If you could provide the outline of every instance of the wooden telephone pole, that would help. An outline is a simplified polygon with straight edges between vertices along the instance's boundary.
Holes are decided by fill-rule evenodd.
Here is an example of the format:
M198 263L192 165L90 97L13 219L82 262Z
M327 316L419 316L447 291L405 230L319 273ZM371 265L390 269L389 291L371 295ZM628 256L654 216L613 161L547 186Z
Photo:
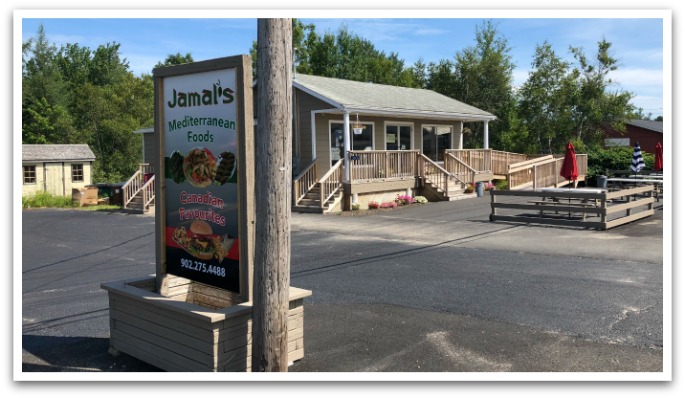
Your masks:
M262 372L280 371L286 373L288 366L288 333L287 329L289 300L290 272L290 231L292 158L292 19L258 19L258 40L257 44L258 72L256 117L258 121L255 137L255 200L256 208L253 313L252 370Z

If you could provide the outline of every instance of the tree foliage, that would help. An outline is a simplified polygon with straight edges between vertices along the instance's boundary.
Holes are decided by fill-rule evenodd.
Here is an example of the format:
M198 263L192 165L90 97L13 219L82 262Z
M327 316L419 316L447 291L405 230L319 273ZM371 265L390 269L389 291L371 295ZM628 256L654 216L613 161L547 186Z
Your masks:
M22 77L22 144L88 144L96 156L93 178L95 182L117 182L129 178L137 168L142 152L140 137L131 133L136 130L153 124L153 84L150 76L135 77L129 70L128 62L120 57L120 44L111 42L100 46L94 50L74 44L67 44L58 49L47 40L44 28L40 25L36 38L23 42Z
M594 63L586 56L582 49L571 46L570 50L577 64L574 66L562 60L547 42L537 47L528 79L521 88L521 100L518 107L518 112L531 136L531 150L543 153L557 153L562 151L567 142L574 140L589 146L597 146L601 144L603 126L609 126L618 131L626 130L623 123L635 113L634 107L630 105L631 93L620 91L609 91L613 83L608 74L617 69L617 60L610 56L610 43L602 39L599 43Z

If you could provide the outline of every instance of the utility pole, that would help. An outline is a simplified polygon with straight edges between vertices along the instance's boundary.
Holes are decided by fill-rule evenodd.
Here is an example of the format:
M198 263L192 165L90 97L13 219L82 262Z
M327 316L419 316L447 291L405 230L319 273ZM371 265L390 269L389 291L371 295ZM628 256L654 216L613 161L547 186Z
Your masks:
M292 19L258 19L258 38L257 45L258 71L256 116L258 121L255 137L255 201L256 209L253 308L252 370L261 372L288 371L288 321L290 274L290 232L292 159Z

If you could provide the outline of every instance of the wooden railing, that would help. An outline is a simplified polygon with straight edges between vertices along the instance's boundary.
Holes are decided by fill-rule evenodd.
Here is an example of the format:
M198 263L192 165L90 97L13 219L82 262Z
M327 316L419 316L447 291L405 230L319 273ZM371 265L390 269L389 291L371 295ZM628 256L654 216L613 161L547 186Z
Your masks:
M143 209L146 209L155 198L155 175L152 175L144 184L141 189L143 193Z
M445 195L449 195L449 182L450 178L455 178L445 169L429 158L425 154L420 154L418 160L418 166L420 175L428 182L429 182L443 191Z
M412 178L417 177L417 157L419 153L418 149L411 151L350 151L349 155L351 164L350 175L351 182L360 182L374 180L382 180Z
M552 155L547 155L510 165L507 174L506 172L509 190L528 188L536 189L546 187L558 187L570 183L562 177L560 173L564 158ZM587 173L587 154L576 154L576 160L578 171L578 175L584 177Z
M320 202L322 207L324 207L325 203L342 188L343 172L342 164L344 159L340 159L317 183L320 187Z
M307 166L300 174L293 179L293 204L296 206L317 183L317 160L315 159L312 163Z
M123 206L125 209L132 200L145 185L146 192L148 196L147 201L144 194L144 206L147 206L154 198L154 176L147 181L147 184L144 180L144 176L147 174L153 173L153 166L147 163L141 163L138 170L134 174L122 187L123 195ZM151 181L153 183L147 185Z
M508 165L528 160L528 155L489 149L449 149L444 152L453 156L478 172L489 172L496 175L507 175L507 171Z
M498 175L506 175L509 165L512 164L525 161L529 159L528 155L523 154L492 150L492 170L493 174Z
M479 172L492 171L492 158L491 154L492 150L488 149L452 149L450 150L445 150L445 154L450 154L471 168Z
M476 170L453 155L453 154L446 151L445 153L444 160L445 170L450 173L458 180L463 184L472 183L476 183L476 178L477 170Z
M601 189L574 188L546 189L530 191L491 190L491 210L490 221L500 221L547 224L552 225L589 228L604 230L643 218L651 216L655 213L654 206L653 187L648 185L615 191L608 191ZM569 214L566 218L563 213Z

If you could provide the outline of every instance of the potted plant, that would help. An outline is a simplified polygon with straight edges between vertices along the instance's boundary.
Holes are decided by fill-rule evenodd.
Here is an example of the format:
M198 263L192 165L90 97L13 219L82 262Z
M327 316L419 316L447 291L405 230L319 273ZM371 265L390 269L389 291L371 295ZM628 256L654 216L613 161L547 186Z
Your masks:
M356 119L356 120L352 125L352 129L354 134L357 135L362 134L362 133L365 128L365 126L359 122L358 117L358 113Z

